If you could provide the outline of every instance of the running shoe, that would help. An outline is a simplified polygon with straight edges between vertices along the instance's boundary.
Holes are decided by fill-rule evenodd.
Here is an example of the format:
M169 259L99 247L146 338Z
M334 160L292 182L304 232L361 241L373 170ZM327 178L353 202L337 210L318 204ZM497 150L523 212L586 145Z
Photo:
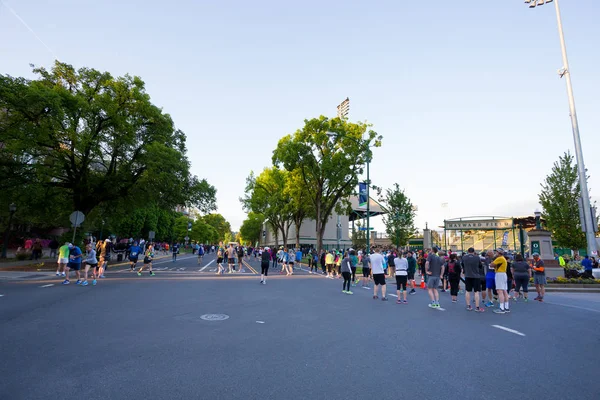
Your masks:
M412 295L416 294L416 290L414 289L410 289L412 290L408 293L411 295Z
M351 295L353 295L353 292L351 291L346 291L346 294Z
M94 279L92 282L92 285L96 285L97 283L98 282Z
M408 304L408 301L407 300L403 300L403 304Z
M536 301L540 299L540 298L539 294L538 296L533 299Z
M505 313L510 313L510 309L505 309Z
M436 305L434 303L430 303L429 302L428 307L432 308L436 308Z
M457 303L457 300L452 300L452 303Z
M447 291L444 289L443 289L440 291L444 293Z
M105 276L103 275L101 275L100 278L105 278Z
M81 284L81 286L88 286L88 281L83 281Z
M342 290L342 293L346 294L348 292L346 290Z
M61 276L64 277L67 275L63 272L62 274L61 272Z
M373 299L378 299L379 297L375 295L374 294Z
M495 309L492 311L497 314L505 314L505 311L499 308Z
M479 312L480 313L485 312L485 309L481 307L476 307L475 310L475 312Z
M493 307L494 305L494 303L492 302L489 302L485 303L485 306L488 307Z
M155 273L152 271L150 271L150 276L155 276Z
M466 310L469 311L473 311L473 309L471 305L470 305L466 307Z
M388 298L386 297L382 297L382 301L388 301Z
M263 280L262 281L261 279L260 284L263 284Z
M60 276L60 273L58 272L56 272L56 276Z
M79 285L83 282L81 280L77 280L76 283L76 285Z
M354 283L355 283L355 285L359 283L361 281L357 279Z
M402 304L402 302L399 298L396 302L396 304Z
M66 279L66 281L65 279L62 283L63 285L67 285L70 284L70 281Z
M528 302L528 298L525 298L524 301L527 302Z
M544 302L543 297L541 297L537 300L540 302Z
M308 271L309 274L312 274L312 271Z
M137 275L140 276L142 275L141 272L138 271Z

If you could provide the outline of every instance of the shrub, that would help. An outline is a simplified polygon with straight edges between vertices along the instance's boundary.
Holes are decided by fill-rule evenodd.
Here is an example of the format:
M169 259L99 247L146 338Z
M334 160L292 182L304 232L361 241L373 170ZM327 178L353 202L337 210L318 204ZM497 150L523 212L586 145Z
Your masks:
M17 253L16 256L15 256L18 261L23 261L29 258L29 255L26 253Z

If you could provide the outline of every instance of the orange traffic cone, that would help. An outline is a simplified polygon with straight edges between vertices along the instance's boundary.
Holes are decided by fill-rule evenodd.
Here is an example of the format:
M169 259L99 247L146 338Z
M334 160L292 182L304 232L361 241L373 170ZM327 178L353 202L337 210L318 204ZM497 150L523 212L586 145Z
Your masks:
M421 275L421 279L420 288L424 289L426 288L425 283L425 276L423 275Z

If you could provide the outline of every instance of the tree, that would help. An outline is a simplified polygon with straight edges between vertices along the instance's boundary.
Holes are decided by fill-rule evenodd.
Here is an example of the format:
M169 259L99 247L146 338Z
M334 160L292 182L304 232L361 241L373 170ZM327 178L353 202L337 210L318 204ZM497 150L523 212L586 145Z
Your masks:
M547 229L551 231L556 242L561 246L576 250L587 247L585 235L582 231L579 215L578 199L581 195L576 164L573 164L573 156L567 151L553 166L551 174L546 177L545 181L541 184L542 190L538 197L543 209L542 213L545 220Z
M6 201L6 197L25 198L33 194L44 198L44 203L25 201L27 215L47 217L52 224L57 224L56 218L64 220L74 208L88 214L101 204L117 204L125 199L129 203L141 204L150 200L163 209L171 209L178 205L193 205L206 212L215 209L215 189L205 181L191 175L186 155L185 134L176 128L170 116L152 103L141 78L127 75L115 78L108 73L88 68L75 69L70 65L57 61L50 71L43 68L32 69L39 79L31 80L0 75L0 125L2 133L0 151L0 173L8 178L0 180L0 204Z
M386 232L389 236L393 244L400 246L406 245L411 238L416 234L416 228L414 225L414 221L416 214L414 206L403 190L396 182L392 189L387 189L384 196L379 198L385 213L383 216L383 222L386 228Z
M256 178L252 172L246 181L246 196L240 200L247 211L251 211L262 214L267 221L270 227L274 228L275 232L279 231L282 236L284 246L287 246L288 235L290 226L293 218L290 205L291 200L289 192L287 188L289 182L288 171L282 170L276 167L265 168L261 174Z
M265 217L261 214L250 212L249 211L247 219L244 220L240 228L240 232L241 236L245 242L249 242L253 244L260 240L262 233Z
M205 244L212 243L217 243L219 239L219 234L216 229L212 226L204 222L202 218L192 222L192 229L189 235L190 239L197 242Z
M338 213L347 208L350 196L354 194L358 179L358 175L362 173L366 161L372 157L371 146L381 146L381 136L369 129L371 125L364 123L351 123L339 118L330 119L323 116L305 121L304 127L293 134L283 137L279 142L273 156L273 165L283 165L287 171L298 170L308 197L314 208L316 227L317 249L321 250L323 246L323 236L327 222L335 209Z
M363 227L360 221L356 221L355 226L352 231L352 243L354 248L366 248L367 244L366 237L366 231L359 229Z
M213 227L216 231L218 235L217 241L225 241L225 237L228 232L231 237L231 228L230 223L226 221L224 217L220 214L209 214L202 218L203 222Z
M287 210L288 210L295 227L295 244L296 248L300 248L300 231L303 221L308 217L314 218L314 207L313 207L307 192L304 187L301 173L298 169L291 171L288 175L288 181L285 186L285 190L290 200L287 206Z

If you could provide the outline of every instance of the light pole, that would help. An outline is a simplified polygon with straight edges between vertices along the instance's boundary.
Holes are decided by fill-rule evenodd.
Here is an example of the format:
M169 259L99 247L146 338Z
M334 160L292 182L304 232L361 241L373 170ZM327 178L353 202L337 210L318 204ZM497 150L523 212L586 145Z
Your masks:
M565 41L559 4L559 0L525 0L531 9L554 1L557 19L560 42L562 54L563 67L559 72L560 78L565 77L566 81L574 143L583 208L586 238L587 240L587 252L590 256L597 255L597 250L595 234L595 230L592 224L591 208L587 184L586 171L583 156L578 123L571 80Z
M16 209L16 204L12 203L9 206L9 212L10 214L7 228L5 234L2 253L2 258L7 258L7 250L9 237L12 223L12 220L17 208Z

